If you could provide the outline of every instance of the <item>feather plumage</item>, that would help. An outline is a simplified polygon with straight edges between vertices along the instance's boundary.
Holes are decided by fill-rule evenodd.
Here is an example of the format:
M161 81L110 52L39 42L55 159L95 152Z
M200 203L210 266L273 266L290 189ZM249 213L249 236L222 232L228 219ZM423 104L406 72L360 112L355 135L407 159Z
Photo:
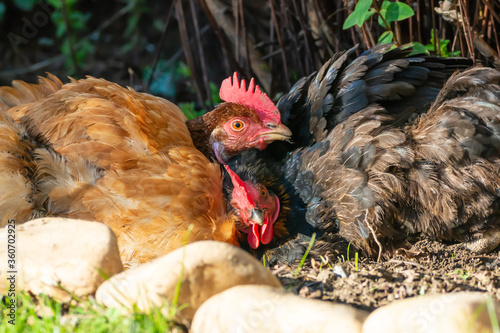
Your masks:
M195 147L185 117L178 107L163 99L121 87L105 80L90 77L63 85L51 75L35 86L16 81L12 87L0 87L0 98L3 102L0 141L2 156L0 160L0 182L15 195L0 199L3 226L9 217L20 223L36 216L59 216L94 220L105 223L113 230L117 237L122 260L127 267L150 260L181 246L186 237L189 242L208 239L223 241L237 245L234 214L228 210L222 190L222 176L219 164L212 162Z
M474 68L454 76L449 80L428 112L407 127L393 127L393 117L381 106L369 106L335 127L326 138L329 149L320 153L314 149L302 149L295 164L299 174L309 174L308 190L298 182L293 183L293 191L303 194L302 199L307 203L313 192L315 197L314 214L322 218L314 229L320 236L313 250L318 254L333 252L339 236L368 255L377 257L417 232L443 241L465 242L470 249L480 252L487 252L499 244L500 217L500 152L498 142L498 125L500 121L500 72L487 68ZM286 243L293 253L303 247L295 238ZM279 260L290 259L290 255L281 254ZM309 224L306 218L302 223Z
M450 78L426 113L404 128L396 125L394 112L378 105L371 105L349 116L329 131L323 140L313 145L292 152L275 167L281 177L279 182L286 185L292 202L296 204L290 211L291 223L289 237L274 242L275 247L264 248L258 253L270 255L271 262L291 258L290 253L301 253L296 249L304 249L304 241L315 231L320 238L313 249L316 253L334 252L334 248L339 242L339 237L370 256L377 256L416 233L446 241L465 242L470 249L479 252L489 251L498 244L500 226L499 209L500 154L498 133L500 116L500 72L489 68L473 68ZM384 71L373 71L374 80L380 83L388 82ZM360 66L364 62L377 62L377 56L369 60L363 59L352 63ZM308 233L302 234L298 230L301 224L309 226ZM244 173L246 160L242 160L242 166L235 165L237 170ZM395 60L388 67L405 68ZM419 78L426 72L419 69L415 72ZM349 70L346 75L356 77L355 71ZM290 252L283 253L284 243ZM276 163L268 160L267 165ZM436 67L441 68L438 61Z

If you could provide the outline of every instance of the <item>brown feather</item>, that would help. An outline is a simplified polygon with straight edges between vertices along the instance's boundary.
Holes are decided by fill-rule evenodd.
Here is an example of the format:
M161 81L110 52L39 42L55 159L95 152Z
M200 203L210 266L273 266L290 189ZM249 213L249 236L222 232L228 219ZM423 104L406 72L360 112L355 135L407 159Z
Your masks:
M237 244L234 216L226 211L226 203L222 191L222 179L219 165L208 160L194 145L183 114L178 107L164 99L126 89L102 79L88 78L63 85L51 75L35 86L18 81L11 87L0 87L0 100L12 107L6 111L19 125L11 123L10 132L25 127L29 135L38 141L38 147L31 147L25 159L30 161L29 167L35 173L37 193L22 190L30 176L23 170L24 157L15 160L19 165L8 166L8 173L18 173L10 186L19 195L22 203L4 202L19 210L19 222L28 220L37 205L43 205L46 215L88 219L106 223L117 236L123 262L126 267L147 261L180 247L187 236L188 242L211 239ZM9 146L15 149L24 149L17 133L10 133ZM7 163L8 159L0 159L0 164ZM1 135L7 136L8 132L3 130Z

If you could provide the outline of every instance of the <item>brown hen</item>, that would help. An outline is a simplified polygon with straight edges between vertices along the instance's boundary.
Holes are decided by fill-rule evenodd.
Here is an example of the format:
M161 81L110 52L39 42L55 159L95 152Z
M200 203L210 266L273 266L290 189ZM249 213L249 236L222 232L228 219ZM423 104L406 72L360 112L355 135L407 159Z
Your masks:
M221 170L219 164L208 159L196 147L223 162L238 152L235 138L246 136L246 144L238 146L240 150L256 147L262 149L274 139L287 139L290 131L282 125L271 101L251 84L249 89L235 81L225 85L232 92L243 92L244 98L224 96L230 100L187 126L185 117L178 107L164 99L126 89L102 79L88 78L63 85L56 77L50 75L35 86L15 80L12 87L0 87L1 130L0 137L0 181L4 189L0 204L2 226L11 218L20 223L36 216L59 216L100 221L110 226L117 236L123 263L127 267L150 260L181 246L187 236L189 242L210 239L236 244L235 215L228 211L222 191ZM197 130L206 122L213 126L201 136ZM235 120L248 131L239 130L229 133ZM194 144L188 127L192 129L198 142ZM214 154L210 146L218 151Z

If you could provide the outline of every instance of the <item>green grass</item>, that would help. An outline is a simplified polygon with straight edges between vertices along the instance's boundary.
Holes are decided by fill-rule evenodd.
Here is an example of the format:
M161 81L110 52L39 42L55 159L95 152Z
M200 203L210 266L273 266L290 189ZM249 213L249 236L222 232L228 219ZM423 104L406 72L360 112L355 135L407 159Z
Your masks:
M495 306L492 298L489 294L486 303L486 305L488 312L491 324L492 330L493 333L500 333L500 327L498 319L496 315Z
M181 326L175 323L174 319L181 310L189 306L189 304L178 305L181 284L184 273L184 265L182 265L173 300L170 305L166 303L163 307L154 308L147 314L141 313L135 306L133 314L125 309L107 308L96 303L95 299L83 299L79 298L61 286L58 286L72 296L72 301L68 303L60 303L45 295L33 297L24 291L17 294L17 304L15 311L14 318L11 317L10 298L3 298L0 294L0 333L13 332L100 332L168 332ZM184 249L190 233L194 225L191 224L187 230L183 244ZM14 324L10 323L14 319ZM183 259L185 255L184 250Z
M297 277L302 268L309 253L315 241L316 235L316 233L313 233L308 246L294 274L294 278Z
M358 252L355 252L355 271L358 272L359 270L359 263Z
M348 243L347 252L347 261L350 261L350 250L351 242Z
M92 299L68 303L61 303L43 295L35 299L22 291L17 296L18 305L15 314L15 325L10 324L9 309L5 301L0 302L0 333L9 332L125 332L167 332L172 330L176 325L172 319L163 316L160 308L153 309L150 314L135 313L129 314L122 310L105 308L99 305Z
M486 308L490 322L491 326L491 330L484 330L485 332L500 333L500 327L497 315L496 314L495 305L492 297L488 294L486 301L477 308L474 312L470 321L470 325L474 325L474 324L478 319L481 314ZM468 329L471 331L471 328Z

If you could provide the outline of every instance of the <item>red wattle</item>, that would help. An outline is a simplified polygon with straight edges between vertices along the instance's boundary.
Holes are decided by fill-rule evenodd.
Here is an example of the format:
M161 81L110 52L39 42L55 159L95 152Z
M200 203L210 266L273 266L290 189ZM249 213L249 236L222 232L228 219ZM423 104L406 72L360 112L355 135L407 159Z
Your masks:
M254 249L257 249L259 245L259 227L257 224L253 224L252 226L252 230L248 233L248 242L250 246Z
M273 227L271 224L270 226L267 220L266 220L263 225L261 229L261 237L260 239L262 244L266 244L270 243L273 237Z

